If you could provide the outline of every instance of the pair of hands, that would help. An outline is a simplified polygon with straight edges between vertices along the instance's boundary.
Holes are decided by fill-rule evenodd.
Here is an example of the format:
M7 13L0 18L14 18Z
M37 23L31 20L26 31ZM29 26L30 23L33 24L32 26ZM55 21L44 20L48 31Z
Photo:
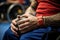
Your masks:
M19 30L19 32L24 33L32 30L38 27L36 27L38 22L37 20L39 20L34 16L30 14L25 14L21 16L18 16L16 19L12 20L11 27L12 32L16 35L18 35L17 31ZM18 27L14 25L17 25L18 23Z

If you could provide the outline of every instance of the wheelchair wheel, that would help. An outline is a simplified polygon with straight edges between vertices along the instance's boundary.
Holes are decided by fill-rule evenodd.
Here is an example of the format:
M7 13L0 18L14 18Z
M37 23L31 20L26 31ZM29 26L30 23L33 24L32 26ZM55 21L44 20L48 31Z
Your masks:
M0 19L3 20L7 20L7 11L9 7L11 4L7 4L6 2L1 2L0 5Z
M10 23L11 21L12 20L14 19L18 16L16 15L20 15L24 14L25 9L24 9L23 5L19 4L14 4L10 5L10 6L7 11L7 19Z

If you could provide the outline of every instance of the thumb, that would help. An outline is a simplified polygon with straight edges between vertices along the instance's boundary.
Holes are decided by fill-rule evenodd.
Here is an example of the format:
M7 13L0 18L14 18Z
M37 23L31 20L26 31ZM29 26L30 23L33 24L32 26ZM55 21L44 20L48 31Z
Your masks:
M20 19L21 18L20 15L17 15L17 18Z

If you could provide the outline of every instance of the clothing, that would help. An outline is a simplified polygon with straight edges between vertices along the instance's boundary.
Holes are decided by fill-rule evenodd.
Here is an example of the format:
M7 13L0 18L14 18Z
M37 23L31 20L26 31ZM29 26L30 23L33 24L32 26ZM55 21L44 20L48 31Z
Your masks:
M36 12L36 17L43 16L50 16L60 12L60 4L56 3L57 2L54 2L58 0L53 1L51 0L37 0L38 2L38 4ZM43 21L39 21L39 24L43 23L41 24L45 23Z
M43 37L45 33L50 32L51 31L51 27L46 27L48 28L40 28L27 33L20 35L20 37L19 38L15 36L13 32L12 32L10 28L6 31L4 36L3 40L42 40Z
M41 16L39 15L47 16L55 14L60 12L60 7L59 9L60 5L60 4L58 4L48 0L37 0L38 2L38 6L36 12L37 13L36 16Z

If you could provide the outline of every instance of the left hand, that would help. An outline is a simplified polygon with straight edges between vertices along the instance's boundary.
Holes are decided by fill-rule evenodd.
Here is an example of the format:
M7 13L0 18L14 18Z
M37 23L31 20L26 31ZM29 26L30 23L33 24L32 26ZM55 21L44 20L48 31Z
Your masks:
M26 18L19 21L18 20L19 27L19 31L20 29L21 33L26 33L24 32L30 31L36 28L38 27L36 27L38 22L36 17L29 14L25 14L21 16L23 17L22 18L26 17Z

